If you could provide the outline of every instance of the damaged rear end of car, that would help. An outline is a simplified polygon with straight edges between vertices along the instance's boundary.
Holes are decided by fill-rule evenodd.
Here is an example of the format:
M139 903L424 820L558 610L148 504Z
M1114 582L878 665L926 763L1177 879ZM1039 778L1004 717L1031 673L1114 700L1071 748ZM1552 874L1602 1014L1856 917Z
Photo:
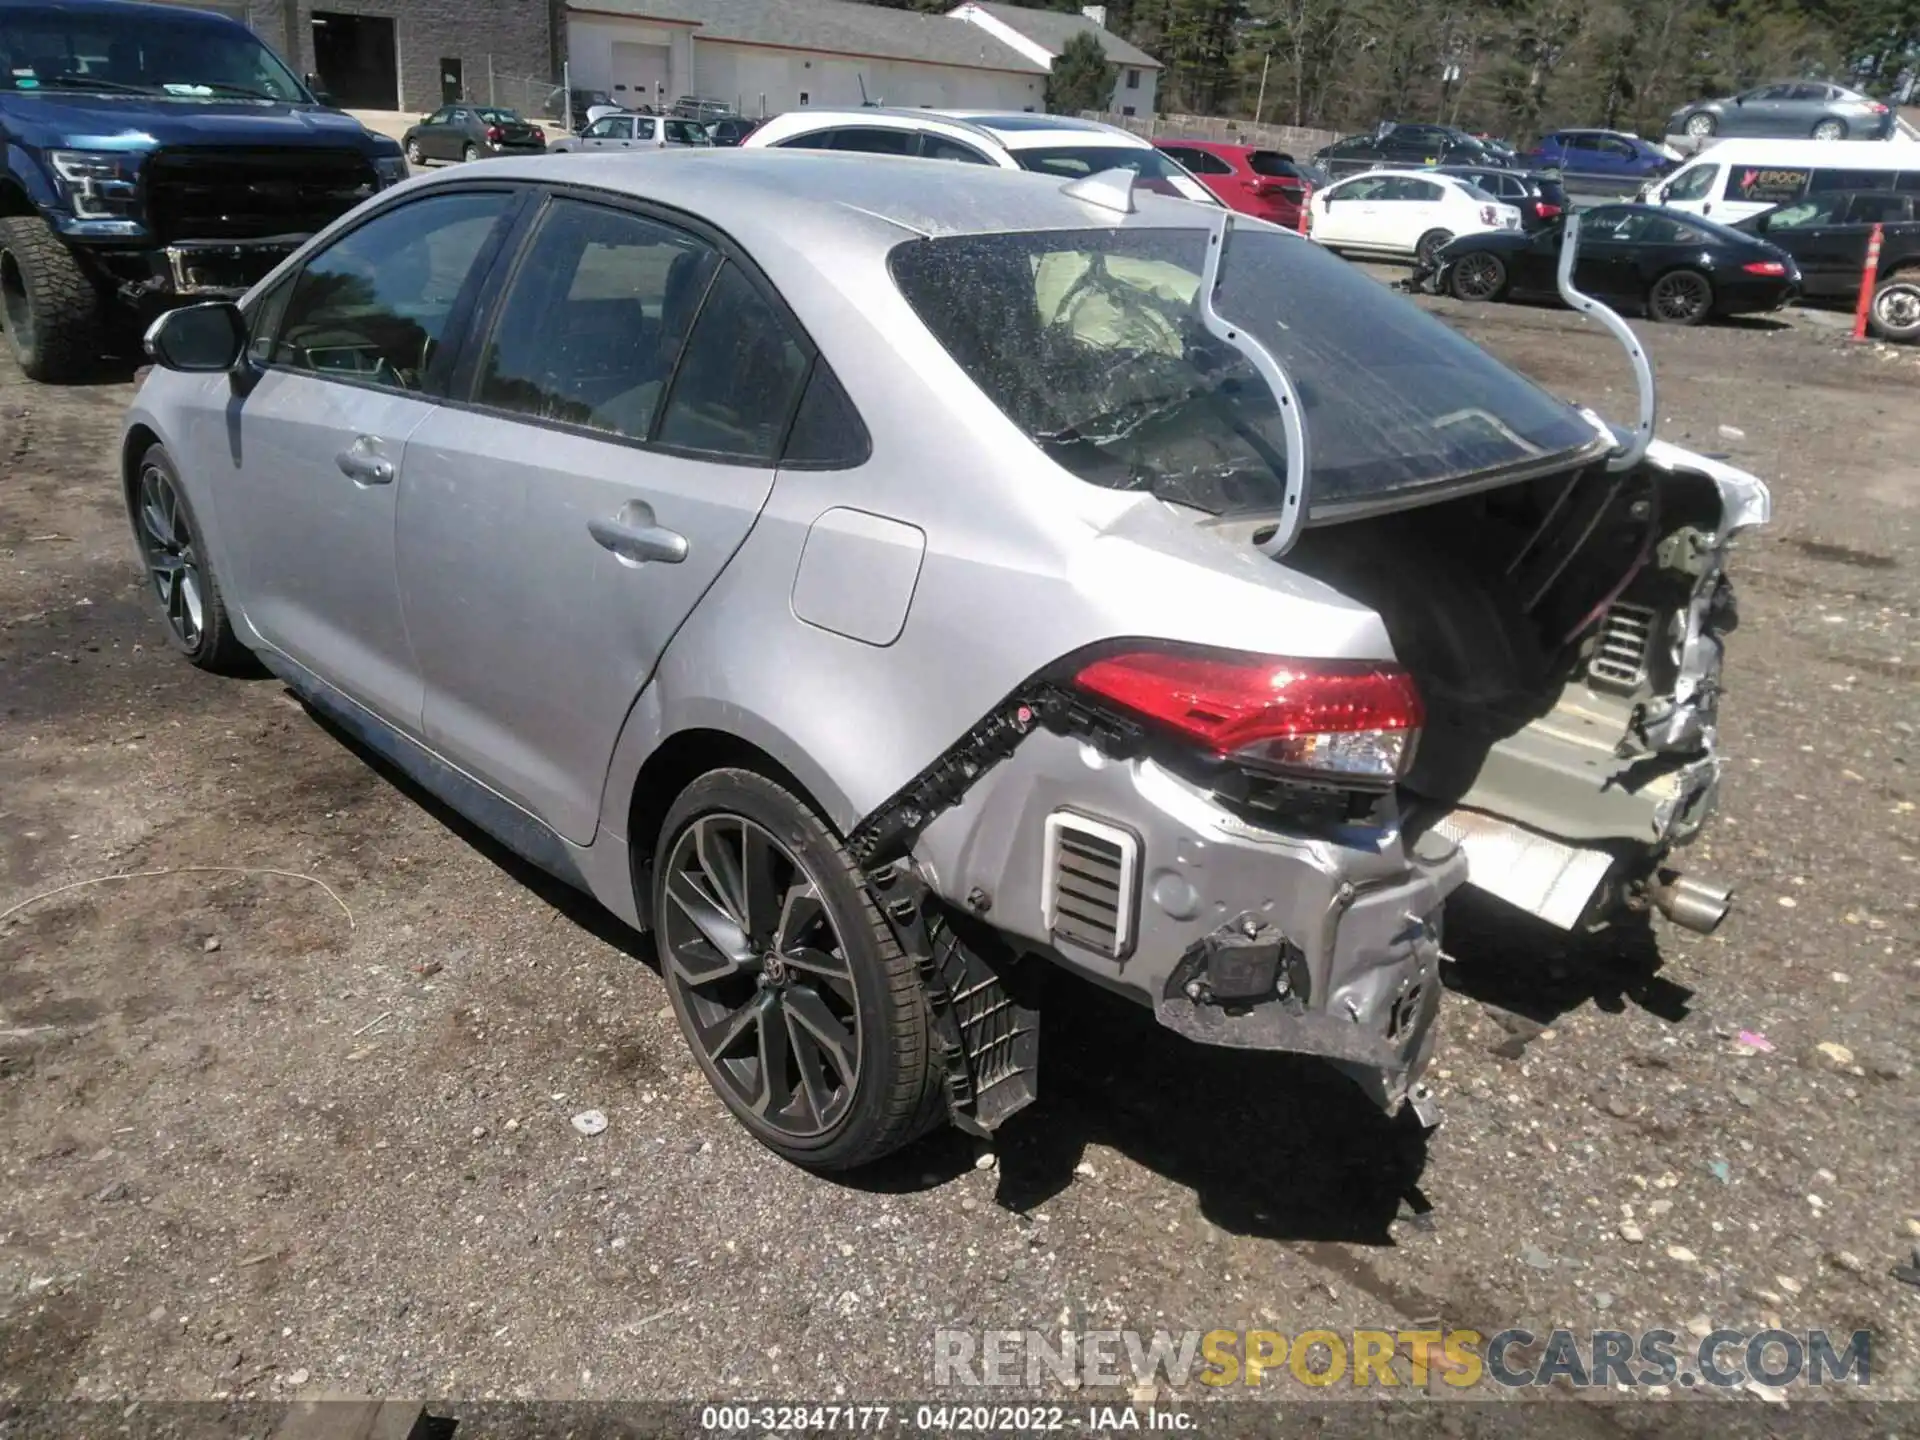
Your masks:
M1114 512L1094 544L1206 566L1221 583L1175 598L1154 634L1112 634L1038 670L855 832L852 847L877 872L908 869L1010 955L1038 954L1151 1006L1162 1025L1199 1043L1315 1054L1338 1064L1383 1106L1433 1115L1421 1075L1434 1051L1445 899L1468 882L1561 929L1591 928L1654 907L1697 931L1716 926L1730 897L1677 860L1716 803L1722 649L1736 618L1726 563L1736 535L1768 518L1765 485L1723 464L1652 441L1652 375L1625 325L1583 297L1583 309L1627 338L1643 401L1640 428L1623 431L1532 386L1442 324L1290 235L1223 216L1208 231L1114 228L936 241L895 252L894 280L963 369L1050 460L1089 486L1145 501ZM1245 644L1249 625L1219 626L1221 606L1350 605L1368 618L1315 654ZM959 289L998 272L1033 285L1045 342L1016 352ZM1155 569L1087 561L1074 584L1095 612L1105 587L1152 583ZM964 1047L981 1092L1021 1069ZM988 973L970 993L1000 997Z

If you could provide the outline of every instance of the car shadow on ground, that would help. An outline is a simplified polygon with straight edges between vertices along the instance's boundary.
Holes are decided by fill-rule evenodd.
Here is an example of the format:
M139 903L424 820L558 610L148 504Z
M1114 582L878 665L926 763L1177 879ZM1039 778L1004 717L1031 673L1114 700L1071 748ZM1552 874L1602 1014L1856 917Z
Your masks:
M1116 1151L1193 1193L1204 1218L1227 1233L1277 1240L1389 1245L1395 1221L1425 1226L1432 1208L1420 1188L1430 1136L1407 1111L1388 1117L1347 1076L1315 1058L1201 1046L1160 1028L1149 1009L1063 972L1050 972L1043 1005L1039 1098L994 1135L998 1204L1018 1214L1031 1213L1098 1168L1100 1150ZM1672 1021L1684 1017L1690 992L1658 977L1659 952L1644 927L1595 937L1571 937L1496 903L1469 895L1449 908L1448 946L1458 956L1443 971L1449 991L1485 1007L1505 1027L1514 1056L1553 1018L1590 1002L1615 1013L1630 1002ZM585 931L658 973L651 943L587 895L523 858L311 708L316 722L407 797L522 886ZM983 1142L943 1126L896 1155L828 1181L875 1193L908 1193L941 1187L974 1167ZM1441 1046L1451 1042L1444 1017Z

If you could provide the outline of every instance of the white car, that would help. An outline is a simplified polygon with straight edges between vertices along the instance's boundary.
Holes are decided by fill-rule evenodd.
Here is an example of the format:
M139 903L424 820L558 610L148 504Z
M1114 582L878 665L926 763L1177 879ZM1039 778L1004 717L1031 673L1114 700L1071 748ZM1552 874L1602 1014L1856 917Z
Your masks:
M1454 177L1423 172L1371 171L1346 179L1313 195L1310 204L1310 235L1329 249L1416 258L1426 262L1457 235L1521 227L1519 208L1502 202L1470 182Z
M1117 167L1134 170L1138 187L1216 207L1221 203L1185 169L1146 140L1116 127L1072 117L1031 113L861 107L843 110L793 110L765 122L744 141L742 147L823 149L937 159L1033 171L1074 180Z

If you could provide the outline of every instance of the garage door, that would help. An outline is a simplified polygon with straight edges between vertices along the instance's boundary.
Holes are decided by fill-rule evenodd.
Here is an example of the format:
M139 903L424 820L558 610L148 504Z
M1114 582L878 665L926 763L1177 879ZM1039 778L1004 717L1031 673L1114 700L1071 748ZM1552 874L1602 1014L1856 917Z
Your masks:
M671 103L675 97L667 93L670 51L668 46L628 42L615 42L612 47L612 88L614 101L626 105Z

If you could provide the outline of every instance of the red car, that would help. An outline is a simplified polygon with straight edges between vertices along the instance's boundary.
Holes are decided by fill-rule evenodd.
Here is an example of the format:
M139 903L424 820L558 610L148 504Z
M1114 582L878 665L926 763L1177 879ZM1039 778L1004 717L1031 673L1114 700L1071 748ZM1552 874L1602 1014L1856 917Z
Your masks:
M1177 161L1229 208L1290 228L1300 229L1302 213L1313 182L1306 171L1290 156L1278 151L1228 143L1185 139L1152 141L1156 147Z

